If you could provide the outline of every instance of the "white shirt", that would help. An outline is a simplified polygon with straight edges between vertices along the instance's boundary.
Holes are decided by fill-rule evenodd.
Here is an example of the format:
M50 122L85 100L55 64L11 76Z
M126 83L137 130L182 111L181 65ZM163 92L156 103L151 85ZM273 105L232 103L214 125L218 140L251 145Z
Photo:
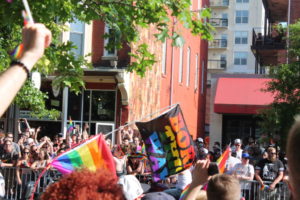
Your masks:
M176 188L182 189L183 190L186 186L192 182L192 175L190 169L188 169L182 172L177 175L177 179Z
M238 159L232 156L230 156L226 162L226 167L225 165L226 169L226 174L232 174L232 170L236 164L241 163L241 160Z
M250 164L244 165L241 163L237 163L239 164L236 164L232 170L232 174L236 173L238 175L249 177L253 176L254 174L254 169L253 165ZM251 188L251 183L247 182L241 181L241 189L248 190L252 189Z

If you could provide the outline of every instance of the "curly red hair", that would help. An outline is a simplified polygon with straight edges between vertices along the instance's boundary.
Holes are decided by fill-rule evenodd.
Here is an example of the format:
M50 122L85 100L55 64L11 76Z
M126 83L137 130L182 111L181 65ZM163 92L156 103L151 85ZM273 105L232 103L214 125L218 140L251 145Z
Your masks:
M82 169L84 170L76 171L64 177L57 182L49 186L40 199L45 200L105 200L125 200L121 187L117 183L117 178L107 171L103 170L97 170L96 172L92 172L86 169Z

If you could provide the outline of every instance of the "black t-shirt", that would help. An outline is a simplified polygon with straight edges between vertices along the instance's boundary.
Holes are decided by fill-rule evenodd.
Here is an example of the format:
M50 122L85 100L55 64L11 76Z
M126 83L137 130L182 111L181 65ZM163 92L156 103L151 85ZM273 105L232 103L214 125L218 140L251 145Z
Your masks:
M15 151L10 152L12 153L8 153L4 151L1 153L0 154L0 158L2 162L7 163L12 163L12 164L18 160L19 158L19 154Z
M279 160L271 161L267 159L263 159L259 161L255 168L256 170L260 170L260 174L259 174L263 181L273 181L278 177L279 173L284 171L284 167L283 163Z

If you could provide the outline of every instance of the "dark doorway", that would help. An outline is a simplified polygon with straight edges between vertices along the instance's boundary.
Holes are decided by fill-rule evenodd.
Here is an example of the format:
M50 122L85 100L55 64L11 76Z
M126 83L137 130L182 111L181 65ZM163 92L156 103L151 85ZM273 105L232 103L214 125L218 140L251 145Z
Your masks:
M223 118L223 128L222 134L223 132L222 139L222 144L225 145L230 143L233 144L234 140L234 139L238 138L242 139L244 146L248 141L249 137L251 137L254 139L256 139L260 137L261 133L259 126L259 121L261 120L257 117L253 115L225 115L224 113Z

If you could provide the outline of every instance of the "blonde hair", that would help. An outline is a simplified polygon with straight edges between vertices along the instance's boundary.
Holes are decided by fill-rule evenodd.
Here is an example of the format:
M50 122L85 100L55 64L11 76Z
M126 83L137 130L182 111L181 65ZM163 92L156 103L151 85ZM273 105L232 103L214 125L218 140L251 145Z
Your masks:
M225 174L219 174L212 176L212 178L208 181L207 194L207 199L210 200L239 200L240 198L240 193L241 191L239 181L235 177Z

